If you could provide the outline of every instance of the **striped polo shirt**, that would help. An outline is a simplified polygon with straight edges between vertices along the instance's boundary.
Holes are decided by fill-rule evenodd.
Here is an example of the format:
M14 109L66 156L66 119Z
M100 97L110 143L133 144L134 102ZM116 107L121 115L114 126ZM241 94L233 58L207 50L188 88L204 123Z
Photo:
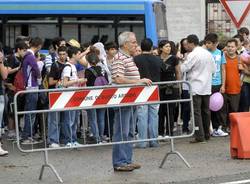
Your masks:
M112 68L112 78L114 78L118 76L123 77L130 79L140 79L140 76L139 71L134 61L133 62L133 57L125 53L120 49L119 49L118 53L115 55L114 60L111 66Z

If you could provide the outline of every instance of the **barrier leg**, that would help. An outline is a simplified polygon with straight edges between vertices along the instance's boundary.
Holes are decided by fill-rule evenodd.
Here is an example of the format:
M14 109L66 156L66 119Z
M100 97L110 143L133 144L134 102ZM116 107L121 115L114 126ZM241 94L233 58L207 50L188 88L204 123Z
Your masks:
M159 167L160 168L162 168L166 160L169 155L174 154L178 156L185 164L188 168L192 168L191 167L190 165L183 156L177 151L175 151L174 144L174 140L172 137L170 140L171 144L171 148L170 152L166 153L166 154L163 159Z
M45 164L43 164L40 172L39 180L42 180L44 169L45 167L49 167L55 175L60 182L63 183L63 182L62 178L61 178L53 165L48 163L48 152L46 149L44 152L45 160Z

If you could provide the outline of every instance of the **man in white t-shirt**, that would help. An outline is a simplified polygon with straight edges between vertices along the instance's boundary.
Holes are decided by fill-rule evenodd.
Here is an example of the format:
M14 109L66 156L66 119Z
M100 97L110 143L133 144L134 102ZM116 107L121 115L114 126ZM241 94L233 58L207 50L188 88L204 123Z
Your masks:
M190 142L194 143L199 142L203 142L211 137L210 136L209 129L210 121L209 98L211 94L212 78L212 74L216 71L216 67L214 59L211 53L210 53L204 48L198 46L199 40L196 35L189 35L187 38L187 42L188 50L192 52L187 56L187 60L181 65L181 72L187 72L187 80L190 82L192 89L191 91L193 96L194 113L195 127L196 131L195 132L195 140Z
M85 83L87 81L83 78L79 79L77 75L77 68L76 70L75 64L79 61L81 57L81 53L79 48L73 47L69 47L68 49L68 53L69 61L67 62L66 63L61 75L61 76L63 83L63 87L70 88L74 88L79 86ZM77 127L77 121L75 121L76 117L77 111L64 111L63 119L63 123L62 127L64 135L64 141L63 139L64 144L68 147L73 147L81 145L77 142L77 137L76 133Z

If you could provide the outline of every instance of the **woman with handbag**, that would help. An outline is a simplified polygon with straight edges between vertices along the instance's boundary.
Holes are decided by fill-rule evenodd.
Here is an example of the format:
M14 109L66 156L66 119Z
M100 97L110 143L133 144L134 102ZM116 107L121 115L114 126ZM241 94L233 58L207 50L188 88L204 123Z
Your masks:
M166 70L162 71L161 74L161 81L173 81L180 80L181 78L180 67L178 59L176 56L176 48L174 42L166 40L161 40L158 46L158 49L159 55L164 64L165 64ZM174 121L174 113L176 105L176 103L172 103L168 104L162 104L160 105L159 114L159 134L160 136L169 135L173 135ZM161 101L168 100L173 100L178 98L179 94L179 90L178 85L174 84L169 84L161 87L160 91L160 95Z

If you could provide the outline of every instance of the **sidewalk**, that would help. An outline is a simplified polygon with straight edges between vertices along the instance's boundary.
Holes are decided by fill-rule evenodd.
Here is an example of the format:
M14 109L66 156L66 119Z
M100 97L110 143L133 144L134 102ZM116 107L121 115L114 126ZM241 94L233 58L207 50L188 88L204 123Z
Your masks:
M49 160L54 166L65 183L70 184L97 184L101 183L108 184L118 184L122 183L137 184L155 184L172 182L195 183L201 179L212 178L216 181L220 177L248 172L250 171L250 160L231 160L229 150L229 137L224 138L212 138L207 144L190 144L188 139L177 140L175 145L177 151L179 151L190 164L192 168L187 168L181 160L176 155L171 155L166 162L162 170L158 168L166 152L170 150L170 146L169 142L162 142L159 148L135 149L134 156L135 162L142 164L142 168L129 173L117 173L113 171L111 159L112 150L110 146L96 148L92 148L73 150L53 151L49 152ZM38 180L41 166L43 162L43 153L37 153L26 154L18 152L16 147L12 148L12 145L9 141L7 147L10 153L8 157L0 157L0 184L32 184L39 183L50 184L59 183L53 173L47 167L45 170L42 182Z

